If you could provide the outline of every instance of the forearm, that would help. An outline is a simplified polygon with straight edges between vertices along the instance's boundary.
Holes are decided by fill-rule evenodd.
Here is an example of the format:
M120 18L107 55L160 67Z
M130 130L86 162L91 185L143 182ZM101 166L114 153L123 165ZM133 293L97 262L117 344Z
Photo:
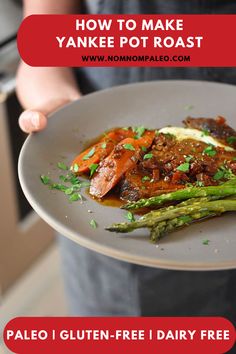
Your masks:
M79 91L71 68L60 68L52 67L48 68L42 67L31 67L22 62L19 67L17 75L17 93L21 103L24 108L35 108L48 107L47 111L50 111L50 102L54 101L53 106L56 107L56 102L63 102L63 100L67 101L76 99L79 95ZM65 14L78 12L78 8L79 0L57 0L59 1L51 0L24 0L24 16L28 16L34 14Z
M21 63L18 70L17 77L17 91L18 97L23 107L27 109L30 108L39 108L48 107L43 113L48 113L50 110L50 102L54 102L53 105L57 106L56 102L73 101L79 97L79 90L71 68L62 68L52 67L48 68L44 67L29 67L26 63Z
M79 11L79 0L24 0L24 17L34 14L63 14L78 13Z
M18 68L17 77L17 95L22 105L27 111L23 112L19 119L19 124L22 130L28 133L41 130L45 128L47 124L47 120L46 116L58 108L71 101L78 99L80 94L73 72L71 68L53 67L30 67L22 61ZM24 17L34 14L63 14L78 13L79 11L78 5L80 0L24 0Z

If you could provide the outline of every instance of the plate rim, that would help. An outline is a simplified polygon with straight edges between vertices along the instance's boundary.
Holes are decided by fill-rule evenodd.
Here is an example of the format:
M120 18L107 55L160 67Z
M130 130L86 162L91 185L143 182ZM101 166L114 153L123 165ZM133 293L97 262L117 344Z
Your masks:
M52 228L65 237L73 241L81 246L109 257L119 260L144 266L163 269L189 271L207 271L228 270L236 268L236 261L222 262L217 261L216 263L201 264L201 262L194 262L186 264L183 262L178 261L164 260L157 258L157 262L150 261L147 256L143 258L139 255L130 254L128 251L120 250L108 246L102 245L80 234L80 232L75 236L73 231L69 230L62 222L49 215L42 207L38 205L36 200L28 190L27 184L23 176L23 166L24 154L34 135L39 133L31 133L26 139L21 149L18 160L18 175L21 187L27 200L36 213ZM82 99L85 100L95 95L100 95L106 92L113 91L118 91L126 87L127 89L135 86L172 84L197 84L225 86L236 89L236 85L226 83L203 80L176 80L169 79L165 80L157 80L133 83L115 86L87 94L81 98L65 105L59 108L49 115L50 119L59 112L76 103Z

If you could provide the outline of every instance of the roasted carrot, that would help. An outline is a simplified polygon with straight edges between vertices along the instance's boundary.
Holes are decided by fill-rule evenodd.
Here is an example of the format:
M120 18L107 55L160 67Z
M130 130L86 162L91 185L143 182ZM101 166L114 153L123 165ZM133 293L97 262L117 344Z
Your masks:
M72 164L71 168L74 173L84 173L89 171L89 167L92 165L97 163L108 155L113 149L115 145L116 144L112 141L106 142L100 141L100 142L94 145L87 149L75 158Z
M154 138L155 136L155 131L151 130L147 130L143 135L142 137L137 140L138 143L140 147L142 147L147 148L151 146Z
M105 134L103 138L97 143L87 149L77 156L73 161L71 165L71 170L76 174L89 172L90 166L98 163L106 157L114 148L117 143L122 140L128 137L133 137L134 133L131 129L127 129L117 128Z
M126 138L116 145L115 147L108 157L106 157L101 163L98 172L91 181L90 194L98 198L102 198L106 194L115 186L125 172L130 169L134 167L138 160L140 151L140 148L135 139L131 138Z
M155 133L149 134L151 133L147 131L140 139L127 138L118 143L108 157L105 158L101 163L98 171L93 178L91 182L90 190L90 194L98 198L101 198L107 194L119 181L125 172L131 169L137 164L142 146L147 148L151 145L155 135Z

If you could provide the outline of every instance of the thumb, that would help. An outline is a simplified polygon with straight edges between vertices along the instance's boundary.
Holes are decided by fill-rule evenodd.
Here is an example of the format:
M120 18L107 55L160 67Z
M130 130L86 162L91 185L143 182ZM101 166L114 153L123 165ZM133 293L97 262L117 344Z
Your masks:
M19 125L22 131L26 133L30 133L40 131L46 128L47 124L47 115L51 113L52 113L59 108L72 101L74 100L56 100L46 104L45 107L41 108L29 109L22 112L19 118ZM75 98L79 98L79 96Z
M30 133L42 130L46 127L47 123L47 119L45 114L39 111L33 110L27 110L23 112L22 113L19 118L19 125L22 131L24 131L26 133Z

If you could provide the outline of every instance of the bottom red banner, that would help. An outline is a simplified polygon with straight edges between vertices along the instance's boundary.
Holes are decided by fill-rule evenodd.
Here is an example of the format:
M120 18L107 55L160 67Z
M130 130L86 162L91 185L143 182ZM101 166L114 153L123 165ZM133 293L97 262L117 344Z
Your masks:
M217 317L124 317L30 317L22 317L11 320L5 327L3 336L6 345L12 352L20 354L31 353L58 353L86 353L86 354L99 352L104 354L111 353L129 353L133 350L137 354L142 353L146 350L149 354L156 353L180 354L189 353L204 353L213 354L225 353L231 349L235 343L236 335L235 326L225 318Z

